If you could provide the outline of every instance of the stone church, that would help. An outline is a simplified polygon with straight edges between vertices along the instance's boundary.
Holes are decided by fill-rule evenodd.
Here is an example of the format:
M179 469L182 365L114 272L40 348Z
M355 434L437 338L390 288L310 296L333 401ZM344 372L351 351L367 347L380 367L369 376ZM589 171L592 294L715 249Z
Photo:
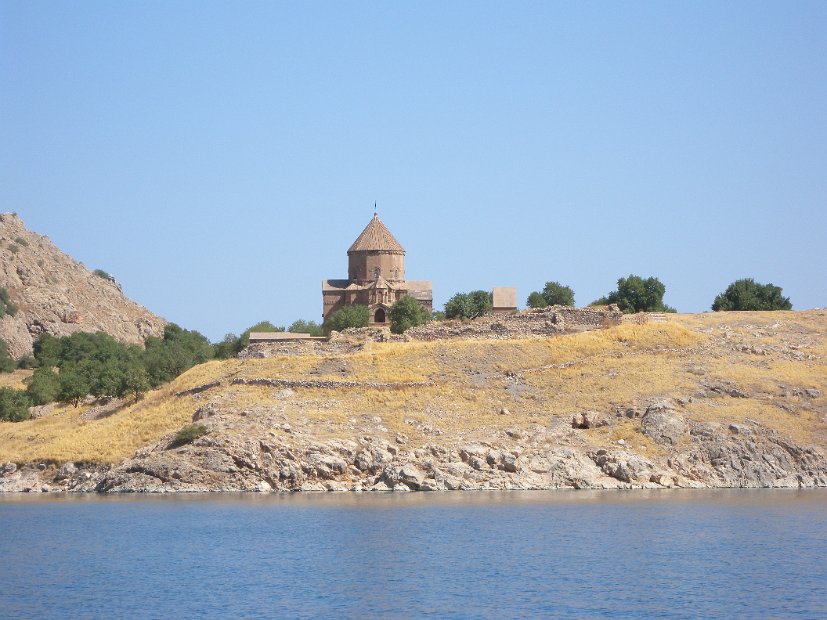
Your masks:
M404 266L405 251L375 213L372 219L348 250L348 279L324 280L322 285L323 301L323 320L342 307L355 304L369 306L371 327L390 324L388 313L395 302L405 295L412 296L431 313L433 301L431 281L406 281Z

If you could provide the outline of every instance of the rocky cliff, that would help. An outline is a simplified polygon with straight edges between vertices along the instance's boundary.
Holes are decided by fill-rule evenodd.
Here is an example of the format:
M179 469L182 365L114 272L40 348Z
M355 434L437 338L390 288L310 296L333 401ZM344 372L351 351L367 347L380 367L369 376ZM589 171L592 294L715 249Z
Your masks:
M47 237L30 232L16 214L0 214L0 287L6 288L19 310L15 315L0 317L0 338L6 341L13 357L31 353L34 340L43 332L58 336L68 335L77 331L103 331L124 342L139 344L149 335L161 335L166 321L126 297L115 279L93 273L81 264L59 250Z
M107 410L58 408L37 420L0 427L0 475L0 490L59 490L117 492L544 489L571 488L827 487L827 311L776 313L742 313L671 316L666 324L622 325L575 335L495 341L465 340L399 343L357 342L345 349L320 350L317 343L299 343L294 351L270 357L213 362L194 369L140 403ZM181 446L175 432L191 422L202 426L200 437ZM25 438L38 435L37 446Z

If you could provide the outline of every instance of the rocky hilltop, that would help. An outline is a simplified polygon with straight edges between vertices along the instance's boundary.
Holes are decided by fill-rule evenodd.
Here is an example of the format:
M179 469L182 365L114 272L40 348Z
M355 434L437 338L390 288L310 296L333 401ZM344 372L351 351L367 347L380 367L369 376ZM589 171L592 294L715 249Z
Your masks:
M569 335L498 340L459 339L418 342L339 342L326 350L317 343L298 343L291 352L202 364L137 404L55 408L36 420L0 426L0 490L57 490L111 492L479 490L484 489L774 487L827 486L827 311L736 313L669 316L665 323L625 324ZM180 431L193 423L197 431L182 442Z
M34 340L43 332L62 337L78 331L103 331L124 342L139 344L149 335L161 335L166 321L126 297L117 282L104 274L97 275L58 249L47 237L30 232L17 214L0 214L0 287L6 288L19 310L15 315L0 317L0 338L7 342L10 354L15 357L31 353Z

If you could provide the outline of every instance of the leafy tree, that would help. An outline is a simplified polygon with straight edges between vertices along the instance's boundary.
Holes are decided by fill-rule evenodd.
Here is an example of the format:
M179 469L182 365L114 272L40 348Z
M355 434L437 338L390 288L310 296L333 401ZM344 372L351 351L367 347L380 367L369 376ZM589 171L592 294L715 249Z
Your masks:
M540 308L552 305L574 306L574 293L572 289L555 281L547 282L546 283L542 292L532 292L527 299L527 306L534 308Z
M307 321L299 319L295 321L288 327L287 331L291 333L306 333L312 336L317 337L325 335L322 327L313 321Z
M214 357L218 359L227 359L234 356L238 352L236 348L239 342L239 337L232 333L227 333L222 341L213 345L214 351Z
M664 304L663 299L666 288L655 276L644 279L635 275L631 275L626 278L618 278L618 289L595 301L591 305L617 304L623 313L647 312L674 312L674 309Z
M430 320L431 316L429 312L413 297L409 295L405 295L396 302L390 310L389 315L391 323L391 332L397 334L401 334L409 328L424 324Z
M555 281L546 283L542 292L542 296L548 305L574 306L574 291L569 287L563 285Z
M0 318L6 315L13 316L18 312L18 306L11 301L8 291L4 288L0 287Z
M10 388L5 387L0 389L0 420L14 422L22 421L29 419L30 415L29 409L30 403L26 392Z
M444 311L433 311L431 316L431 320L434 321L442 321L446 319L446 316Z
M477 318L486 314L492 310L493 306L492 293L485 291L478 290L468 293L458 293L449 299L445 306L445 314L446 318L451 319L457 318L464 319L472 319Z
M127 369L124 376L124 388L126 393L131 394L136 402L141 399L146 392L150 389L150 379L146 370L140 365L134 364Z
M173 379L195 365L202 363L212 358L214 354L214 350L208 339L198 332L186 330L175 324L170 323L165 326L163 338L150 337L145 340L146 349L143 356L145 366L152 386L156 386Z
M766 284L757 283L751 278L737 280L729 285L726 290L715 298L711 309L715 311L755 311L792 310L792 305L789 298L783 297L781 288L770 283Z
M35 358L40 366L45 367L52 367L57 366L60 358L61 344L60 339L44 332L37 339L33 345L33 350Z
M59 377L59 389L57 398L60 403L72 403L75 407L79 406L81 400L85 398L90 392L90 386L85 376L72 367L61 370Z
M58 375L53 372L51 368L39 368L25 381L27 384L26 392L33 405L43 405L57 400L60 389L60 381Z
M325 327L326 331L342 331L349 328L359 328L368 326L370 318L369 307L362 305L346 305L329 316L325 322Z

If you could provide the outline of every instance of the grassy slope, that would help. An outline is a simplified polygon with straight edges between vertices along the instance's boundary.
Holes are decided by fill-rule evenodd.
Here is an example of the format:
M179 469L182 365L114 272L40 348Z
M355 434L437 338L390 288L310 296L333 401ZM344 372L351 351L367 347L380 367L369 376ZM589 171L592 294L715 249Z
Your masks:
M212 362L196 367L141 401L100 419L87 419L86 407L56 406L42 418L20 423L0 423L0 461L78 461L117 462L189 422L194 411L207 400L252 416L258 409L279 410L284 421L306 426L319 438L360 436L370 421L390 437L404 433L412 444L487 437L493 431L550 424L558 415L568 420L573 412L592 410L609 413L661 397L689 397L705 383L730 381L751 398L693 398L683 411L689 418L727 423L753 419L803 443L826 444L825 396L812 400L795 394L795 389L816 389L827 395L827 311L736 313L670 316L667 324L626 324L606 330L553 338L501 341L451 341L404 343L370 343L364 351L346 355L296 356ZM229 385L230 377L288 378L321 378L382 382L433 381L433 386L395 389L300 389L288 402L274 398L274 388ZM661 449L638 432L637 422L623 418L615 425L594 430L590 436L595 445L623 438L642 454ZM221 379L224 384L197 397L175 397L176 392ZM504 406L511 413L499 415ZM431 431L439 428L442 439Z

